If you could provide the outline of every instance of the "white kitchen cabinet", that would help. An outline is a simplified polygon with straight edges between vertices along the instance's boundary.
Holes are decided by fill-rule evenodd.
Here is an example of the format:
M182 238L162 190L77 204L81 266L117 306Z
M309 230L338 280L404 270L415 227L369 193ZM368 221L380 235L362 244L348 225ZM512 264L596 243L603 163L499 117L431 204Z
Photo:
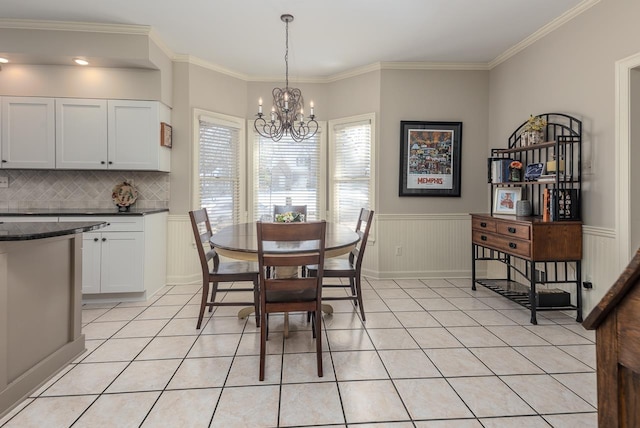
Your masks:
M118 215L110 216L60 216L59 221L69 222L74 221L103 221L108 223L106 227L96 231L84 233L83 240L83 294L98 298L122 297L124 293L132 298L149 297L166 284L167 212L161 212L139 216Z
M83 285L82 290L84 294L139 292L144 292L143 274L144 252L144 232L86 232L83 237Z
M2 129L0 135L0 167L14 169L51 169L55 167L55 111L53 98L17 97L1 97L1 119Z
M170 149L160 145L160 122L170 122L170 113L168 107L158 102L152 101L142 101L108 100L108 140L109 168L116 169L170 171Z
M107 131L107 101L92 99L69 99L55 99L56 123L56 169L84 169L99 170L108 168Z

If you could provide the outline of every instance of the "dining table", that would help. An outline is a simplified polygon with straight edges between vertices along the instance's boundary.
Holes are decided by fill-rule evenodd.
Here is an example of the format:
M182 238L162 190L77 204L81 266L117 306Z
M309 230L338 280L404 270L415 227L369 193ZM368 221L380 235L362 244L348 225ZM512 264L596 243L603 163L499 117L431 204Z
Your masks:
M221 256L244 261L258 261L258 248L256 222L249 222L236 224L224 227L213 233L210 239L211 244L216 248L216 252ZM327 221L325 240L325 258L336 257L349 253L356 245L360 238L353 228L337 223ZM286 253L306 251L310 249L296 240L283 245L273 242L264 242L265 251ZM255 310L252 306L239 310L238 318L245 318ZM329 314L333 312L331 305L322 304L322 311Z

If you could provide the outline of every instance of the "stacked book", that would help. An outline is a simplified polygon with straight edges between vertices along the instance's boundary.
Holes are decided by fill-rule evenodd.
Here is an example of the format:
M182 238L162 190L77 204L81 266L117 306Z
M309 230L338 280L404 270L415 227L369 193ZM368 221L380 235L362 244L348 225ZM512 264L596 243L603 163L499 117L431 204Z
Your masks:
M540 182L556 182L556 174L543 174L538 177L537 181ZM571 175L559 174L558 178L560 182L569 181L571 181Z
M509 182L509 166L514 159L500 158L488 158L489 166L488 170L489 172L488 183L500 183Z

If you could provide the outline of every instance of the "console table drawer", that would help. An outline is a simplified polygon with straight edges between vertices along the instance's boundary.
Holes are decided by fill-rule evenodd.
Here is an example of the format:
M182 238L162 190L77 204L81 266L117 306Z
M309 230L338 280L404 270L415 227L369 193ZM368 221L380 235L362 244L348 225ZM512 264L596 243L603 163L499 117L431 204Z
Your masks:
M490 233L485 233L482 231L474 230L472 236L473 243L508 253L528 258L531 256L531 242L526 240L514 239Z
M496 232L496 221L492 219L483 218L479 218L473 217L472 220L472 228L475 230L479 230L492 232Z
M497 233L503 235L509 239L513 237L526 240L529 240L531 236L530 231L530 226L528 225L519 224L502 222L497 222L496 227Z

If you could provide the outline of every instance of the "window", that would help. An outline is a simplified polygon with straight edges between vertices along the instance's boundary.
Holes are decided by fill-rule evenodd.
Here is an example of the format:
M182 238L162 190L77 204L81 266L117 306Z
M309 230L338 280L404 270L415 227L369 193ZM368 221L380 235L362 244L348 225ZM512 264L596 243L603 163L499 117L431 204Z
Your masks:
M330 209L332 221L355 227L361 208L373 209L374 205L373 158L373 127L375 115L369 114L329 122L330 134L330 186L331 198Z
M196 205L207 209L212 228L214 232L223 227L242 221L244 210L242 199L244 187L242 177L244 153L244 120L227 116L203 112L196 110L199 146L197 160L198 182L195 188L198 193Z
M309 139L297 142L286 136L277 142L261 136L254 132L252 148L253 158L251 187L252 191L252 220L271 220L273 216L273 205L307 205L307 219L312 220L324 218L324 199L325 163L322 155L325 149L323 134L320 129L315 136Z

